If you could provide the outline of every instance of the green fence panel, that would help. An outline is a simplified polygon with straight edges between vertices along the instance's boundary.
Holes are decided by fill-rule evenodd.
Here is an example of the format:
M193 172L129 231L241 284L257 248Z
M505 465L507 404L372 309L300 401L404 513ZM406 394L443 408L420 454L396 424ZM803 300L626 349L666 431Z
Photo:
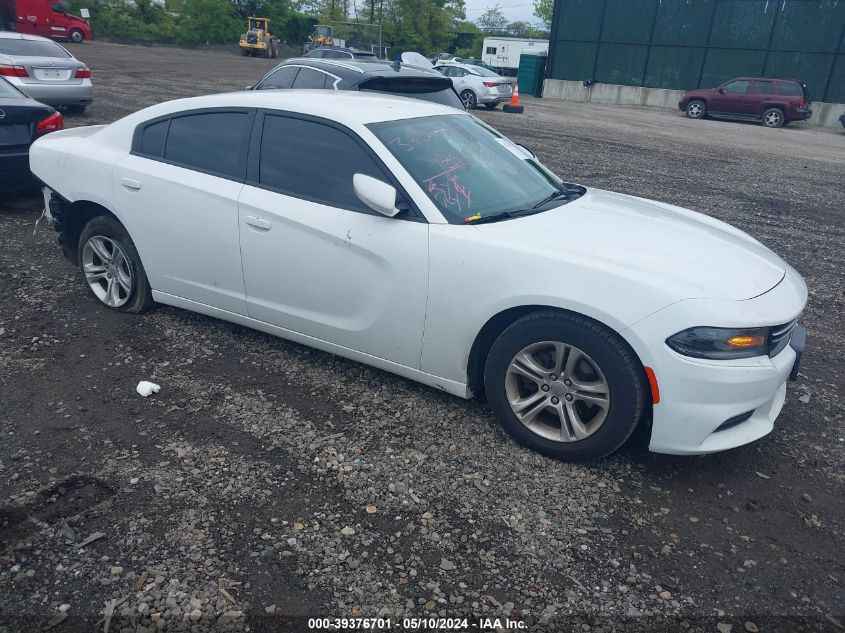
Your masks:
M774 28L771 44L771 50L815 52L836 52L845 24L845 0L806 0L798 1L792 0L783 4Z
M650 40L655 11L657 7L657 0L606 0L607 2L601 37L602 42L648 44Z
M714 0L681 0L679 1L664 1L659 4L652 42L656 44L686 46L703 46L707 44L707 39L714 7Z
M602 83L641 86L643 79L648 51L648 46L623 44L602 43L599 47L595 76L595 80Z
M654 46L650 52L643 85L649 87L683 90L691 89L698 86L699 77L706 49L702 47L694 48L690 47L660 46Z
M592 78L598 44L589 42L564 42L558 41L554 50L554 57L553 72L550 76L555 79L584 81Z
M740 76L762 76L766 55L765 51L728 49L709 49L706 54L700 85L701 88L711 88L719 85L730 78Z
M827 94L823 96L824 101L845 103L845 55L839 54L836 58L829 82L828 87Z
M604 12L604 0L557 0L562 3L559 12L559 29L556 35L557 39L577 41L598 41Z
M823 100L829 76L830 77L835 55L822 53L796 53L771 51L765 67L764 74L773 76L798 79L806 83L813 98L819 100Z
M770 35L775 16L783 0L719 0L717 4L709 43L711 47L726 48L763 49L767 48Z

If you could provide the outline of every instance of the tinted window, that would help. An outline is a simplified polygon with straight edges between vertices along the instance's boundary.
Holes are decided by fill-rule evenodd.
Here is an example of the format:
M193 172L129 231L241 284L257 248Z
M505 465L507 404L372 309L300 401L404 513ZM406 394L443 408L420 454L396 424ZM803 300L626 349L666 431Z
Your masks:
M145 155L157 157L162 157L169 123L169 119L148 126L143 130L140 143L139 152Z
M721 89L726 93L736 94L739 93L745 93L747 92L750 81L746 80L739 80L728 83Z
M317 49L307 54L307 57L314 58L324 58L326 55L326 51L325 51L321 49Z
M5 54L15 56L46 57L59 58L65 59L71 57L62 47L55 43L48 41L32 40L10 39L2 38L0 41L0 54Z
M750 93L755 94L772 94L772 81L762 81L758 80L753 83L749 91Z
M782 81L778 83L778 90L779 94L787 96L805 96L802 87L796 82L788 82Z
M275 71L257 86L258 90L271 89L286 89L290 88L294 78L299 68L290 66L288 67L283 67Z
M242 148L250 119L247 113L227 112L223 113L207 113L177 117L171 120L164 153L164 159L198 170L238 178L243 177L244 167L240 161Z
M293 84L293 88L298 89L320 89L324 88L327 76L325 73L309 68L301 68Z
M316 201L327 205L371 213L370 209L363 204L354 193L352 182L354 173L362 173L386 181L384 174L369 155L354 139L337 129L316 122L271 115L265 117L262 138L259 171L259 181L262 185L279 190L289 195Z
M350 53L345 52L341 51L328 50L325 51L323 56L326 58L341 59L349 59L353 57Z
M424 78L392 79L379 78L369 80L359 86L359 91L380 92L424 100L463 109L464 107L454 90L451 83L443 79L432 81Z

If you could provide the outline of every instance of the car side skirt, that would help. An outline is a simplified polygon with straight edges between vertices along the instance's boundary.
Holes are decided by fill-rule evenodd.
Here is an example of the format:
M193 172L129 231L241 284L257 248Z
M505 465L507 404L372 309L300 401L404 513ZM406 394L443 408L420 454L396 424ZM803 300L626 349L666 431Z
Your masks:
M177 296L153 290L152 293L154 301L217 318L330 353L398 375L435 388L465 399L471 398L472 394L467 384L439 377L371 355L251 318Z

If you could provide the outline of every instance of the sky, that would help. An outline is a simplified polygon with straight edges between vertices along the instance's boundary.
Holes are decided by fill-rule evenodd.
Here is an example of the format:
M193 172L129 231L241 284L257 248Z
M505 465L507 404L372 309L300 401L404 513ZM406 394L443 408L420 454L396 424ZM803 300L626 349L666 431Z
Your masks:
M533 14L533 7L534 5L532 0L500 0L498 4L503 13L509 21L523 20L533 23L538 20ZM495 1L487 0L465 0L465 4L467 19L474 21L488 8L497 4Z

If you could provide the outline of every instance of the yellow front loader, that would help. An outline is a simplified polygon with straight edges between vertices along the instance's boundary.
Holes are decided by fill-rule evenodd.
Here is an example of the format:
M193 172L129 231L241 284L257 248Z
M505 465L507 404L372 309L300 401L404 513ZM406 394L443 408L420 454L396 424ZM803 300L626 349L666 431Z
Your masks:
M268 18L248 17L247 31L240 36L239 46L243 56L260 56L268 58L276 58L278 55L278 40L271 35L269 29L269 24L270 20Z

